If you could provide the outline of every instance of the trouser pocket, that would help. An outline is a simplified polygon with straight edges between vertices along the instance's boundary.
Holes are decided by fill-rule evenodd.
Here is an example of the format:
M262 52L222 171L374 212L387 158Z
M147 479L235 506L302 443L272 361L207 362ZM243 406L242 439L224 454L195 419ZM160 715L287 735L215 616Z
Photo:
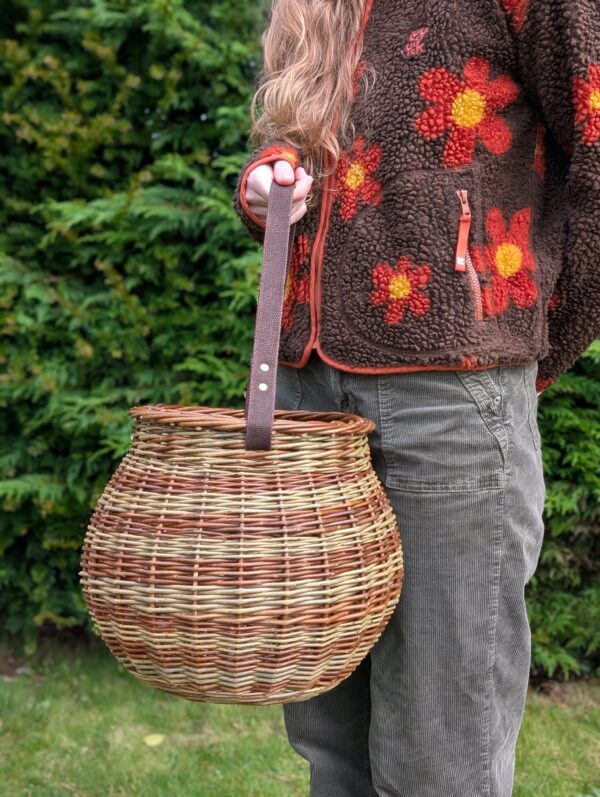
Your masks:
M382 451L387 465L386 484L394 489L417 491L472 491L501 488L505 485L508 442L503 413L503 391L497 375L493 379L488 371L467 372L449 371L424 371L407 374L386 374L379 377L381 414Z

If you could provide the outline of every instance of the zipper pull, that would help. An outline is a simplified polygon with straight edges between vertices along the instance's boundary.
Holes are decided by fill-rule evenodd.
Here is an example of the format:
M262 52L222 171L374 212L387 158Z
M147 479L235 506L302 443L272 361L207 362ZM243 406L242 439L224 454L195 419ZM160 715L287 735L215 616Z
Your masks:
M461 212L458 237L455 258L455 271L465 271L467 245L471 219L471 213L468 201L466 189L458 189L456 192L461 204Z

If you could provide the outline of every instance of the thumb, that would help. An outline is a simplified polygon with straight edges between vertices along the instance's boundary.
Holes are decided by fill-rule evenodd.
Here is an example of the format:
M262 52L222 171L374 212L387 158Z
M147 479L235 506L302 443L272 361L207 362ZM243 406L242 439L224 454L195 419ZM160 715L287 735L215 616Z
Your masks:
M294 169L288 161L283 159L275 162L273 169L274 169L274 180L279 184L286 185L295 184L295 176Z

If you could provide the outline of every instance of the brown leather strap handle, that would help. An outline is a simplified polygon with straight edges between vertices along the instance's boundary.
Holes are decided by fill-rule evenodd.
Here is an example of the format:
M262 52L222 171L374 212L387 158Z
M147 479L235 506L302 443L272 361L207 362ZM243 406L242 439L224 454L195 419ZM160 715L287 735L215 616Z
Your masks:
M293 244L295 225L289 223L294 185L281 185L273 181L270 188L267 209L262 265L256 316L255 331L245 405L246 431L245 450L269 450L271 446L275 404L276 380L286 279Z

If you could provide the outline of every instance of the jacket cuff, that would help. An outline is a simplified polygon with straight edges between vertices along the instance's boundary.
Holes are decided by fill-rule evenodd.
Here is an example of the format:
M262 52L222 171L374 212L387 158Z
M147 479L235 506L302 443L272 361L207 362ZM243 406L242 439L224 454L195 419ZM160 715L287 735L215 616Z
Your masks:
M538 376L536 380L535 386L538 396L547 388L557 380L548 377Z

